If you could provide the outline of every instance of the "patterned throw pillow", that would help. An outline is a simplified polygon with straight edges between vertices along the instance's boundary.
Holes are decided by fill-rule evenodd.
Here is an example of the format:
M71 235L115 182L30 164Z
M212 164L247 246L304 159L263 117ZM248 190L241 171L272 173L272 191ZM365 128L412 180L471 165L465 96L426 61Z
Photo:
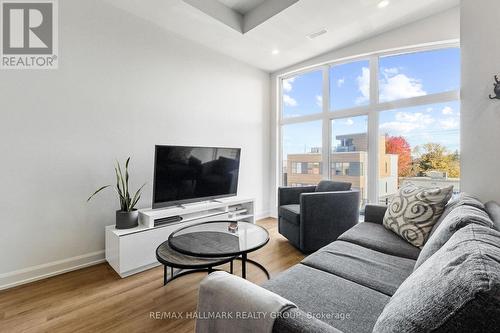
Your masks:
M445 206L452 196L453 186L442 188L430 188L420 187L413 185L408 185L403 187L391 198L383 220L383 225L388 229L394 232L413 245L417 247L422 248L432 228L444 211Z

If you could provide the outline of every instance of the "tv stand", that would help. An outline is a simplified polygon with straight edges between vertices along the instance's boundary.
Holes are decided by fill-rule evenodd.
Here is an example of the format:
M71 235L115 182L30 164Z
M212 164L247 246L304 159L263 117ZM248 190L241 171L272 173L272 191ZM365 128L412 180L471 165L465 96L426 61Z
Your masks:
M221 220L255 222L254 215L254 199L230 197L222 200L214 200L178 206L169 207L158 209L145 209L139 210L139 226L129 229L116 229L114 225L106 227L105 247L106 259L111 266L122 278L151 268L160 265L155 256L156 249L162 242L166 241L172 232L182 227L203 222ZM167 223L155 226L155 220L156 224L167 221Z

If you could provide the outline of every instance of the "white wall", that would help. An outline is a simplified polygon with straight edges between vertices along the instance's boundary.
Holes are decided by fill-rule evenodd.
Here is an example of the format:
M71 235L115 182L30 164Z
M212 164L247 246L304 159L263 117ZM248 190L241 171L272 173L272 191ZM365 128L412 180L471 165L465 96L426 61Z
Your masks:
M457 7L396 29L387 32L374 37L337 50L332 51L297 64L280 70L273 73L271 79L272 92L271 93L271 125L270 129L271 133L271 165L272 171L270 175L271 193L270 200L271 214L276 217L277 195L276 190L279 183L279 177L277 167L278 157L278 139L276 133L278 114L278 97L276 93L278 85L278 77L282 75L313 66L363 55L368 55L377 52L435 43L446 41L457 40L460 38L460 8Z
M461 7L462 89L461 123L462 167L462 190L479 196L482 200L495 200L500 202L500 179L498 175L500 168L499 150L500 138L500 100L489 100L488 95L493 93L493 76L500 73L500 45L496 33L500 19L499 4L497 0L462 0Z
M116 158L123 160L130 154L133 183L152 182L154 144L168 144L242 146L240 194L257 198L256 210L262 217L269 212L269 74L253 68L180 38L100 1L59 0L59 25L60 65L57 71L0 71L0 183L2 187L0 194L1 227L0 238L0 288L24 279L102 260L104 245L104 226L114 224L114 210L119 207L111 190L87 205L86 198L99 186L113 181L113 164ZM150 206L151 186L147 186L139 207Z

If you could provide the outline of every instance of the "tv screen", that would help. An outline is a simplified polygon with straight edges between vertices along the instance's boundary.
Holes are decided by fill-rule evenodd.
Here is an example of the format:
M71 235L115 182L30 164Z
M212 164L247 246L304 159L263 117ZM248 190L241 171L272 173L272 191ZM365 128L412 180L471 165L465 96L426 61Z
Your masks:
M165 207L185 203L237 195L237 190L241 148L196 147L182 146L157 146L155 150L154 183L153 196L153 208Z

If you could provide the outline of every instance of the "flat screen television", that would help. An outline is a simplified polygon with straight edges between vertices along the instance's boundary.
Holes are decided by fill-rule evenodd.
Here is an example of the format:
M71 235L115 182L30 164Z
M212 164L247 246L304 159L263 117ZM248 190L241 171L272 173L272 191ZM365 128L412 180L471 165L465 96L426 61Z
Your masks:
M158 145L155 148L155 156L153 190L153 208L159 208L225 197L233 196L237 194L238 179L241 149L235 148L201 147Z

